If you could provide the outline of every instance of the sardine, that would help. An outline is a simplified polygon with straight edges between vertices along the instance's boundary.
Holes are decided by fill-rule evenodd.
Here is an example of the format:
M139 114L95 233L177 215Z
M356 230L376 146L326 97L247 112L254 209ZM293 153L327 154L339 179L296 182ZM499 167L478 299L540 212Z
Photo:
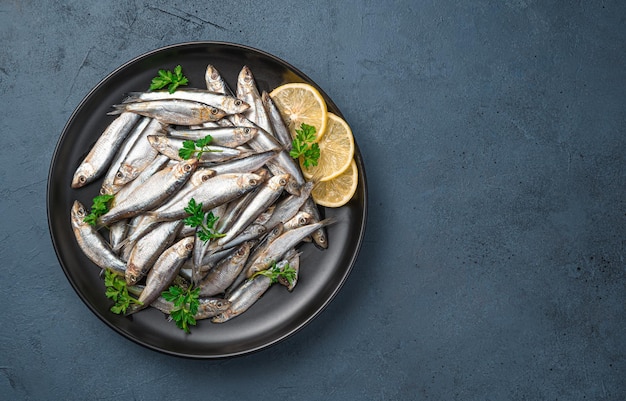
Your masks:
M244 66L239 73L237 83L237 97L251 106L245 112L239 113L243 115L262 129L271 134L272 129L267 111L264 105L251 70L246 66Z
M104 178L100 192L101 195L115 195L123 186L123 184L116 185L114 182L119 169L124 160L139 138L140 138L143 131L150 121L148 117L143 117L135 126L122 145L112 161L108 171Z
M205 74L205 82L208 90L216 93L228 95L233 95L232 91L224 80L219 72L213 65L209 64L206 69Z
M240 233L251 223L265 210L276 201L287 184L289 177L288 175L278 175L272 177L261 186L258 192L235 221L225 233L226 235L217 240L217 245L223 245L229 242Z
M307 225L287 231L271 242L267 248L252 263L246 272L247 278L257 272L269 268L271 264L279 260L287 251L295 246L305 237L310 235L318 229L334 222L334 220L330 218L316 223Z
M216 121L224 117L226 114L223 110L201 103L193 101L176 99L170 100L159 100L125 103L113 106L115 110L107 114L113 115L125 112L130 112L157 119L165 124L182 125L199 125L205 122L212 121Z
M127 265L114 253L109 245L94 227L83 221L87 213L84 207L77 199L73 204L71 211L71 223L78 245L87 257L95 264L103 269L110 269L116 273L124 276Z
M126 281L128 285L133 285L143 278L164 250L171 246L180 228L184 224L179 220L176 221L166 222L160 224L137 241L134 246L129 256L127 263L127 268L125 274Z
M215 163L237 158L241 158L246 157L254 153L254 151L215 145L209 145L203 148L207 151L202 153L199 159L201 163ZM184 139L176 138L164 135L151 135L147 137L150 145L160 153L165 155L174 160L183 160L179 154L179 151L183 146Z
M101 225L106 225L119 220L135 216L152 209L162 203L179 189L186 182L190 175L194 172L198 162L197 159L190 159L178 163L170 167L166 167L153 175L136 188L134 192L120 202L117 202L108 212L101 216L99 220Z
M285 123L279 110L267 92L264 91L261 95L261 97L267 111L270 123L272 127L272 132L274 136L283 147L286 152L292 151L292 141L293 139L289 130Z
M249 127L233 127L206 128L200 129L170 129L167 134L173 138L196 141L210 135L211 139L210 145L214 145L234 148L246 143L259 133L257 128Z
M170 160L167 156L159 155L133 180L122 187L115 195L115 197L112 202L112 206L124 199L136 189L136 187L140 185L144 182L150 177L158 171L162 169Z
M300 266L300 258L301 252L298 252L294 247L283 256L283 258L289 266L291 268L295 271L295 276L291 281L287 280L284 276L279 276L278 281L283 286L287 287L287 290L292 292L297 283L299 274Z
M224 312L223 312L212 319L212 322L217 323L223 323L241 314L247 310L269 289L272 284L270 277L259 275L255 277L247 280L230 294L227 299L232 305Z
M109 125L98 139L76 170L73 177L71 185L72 188L80 188L89 183L95 180L105 173L116 153L139 118L138 115L131 113L122 113L114 120Z
M137 140L129 151L124 159L120 164L118 169L115 175L113 183L119 187L133 180L146 168L147 168L158 155L156 149L152 148L148 140L148 136L164 132L164 126L158 120L152 119L147 119L147 123Z
M193 245L193 238L189 237L177 242L168 248L160 255L147 275L146 280L146 285L138 299L143 305L133 309L132 312L145 308L158 298L163 291L167 289L178 273L181 267L192 251Z
M249 105L236 97L209 91L207 90L190 88L186 89L178 88L173 94L166 91L130 92L127 97L123 102L126 103L146 101L165 100L177 99L182 100L192 101L205 104L216 108L222 110L227 114L244 113L249 107Z
M246 242L241 245L232 253L227 257L223 259L214 267L210 270L203 280L199 282L200 296L214 296L224 292L232 283L242 270L246 261L250 251L251 243Z

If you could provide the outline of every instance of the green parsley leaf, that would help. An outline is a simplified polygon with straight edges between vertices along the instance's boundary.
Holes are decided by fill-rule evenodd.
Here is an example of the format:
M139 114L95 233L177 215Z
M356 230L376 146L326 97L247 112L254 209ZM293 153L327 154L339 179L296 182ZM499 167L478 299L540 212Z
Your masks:
M195 288L193 289L190 287L185 290L175 284L174 286L170 286L168 290L162 292L161 296L168 301L174 303L174 307L170 313L170 316L177 326L178 327L188 333L191 331L189 326L196 325L196 321L194 317L198 310L199 306L199 288Z
M196 140L195 142L191 140L187 140L183 141L183 147L179 149L178 155L183 159L187 160L192 157L196 154L195 157L199 159L203 153L212 152L220 152L220 150L214 149L209 148L208 146L212 141L211 135L208 135L203 138Z
M92 202L92 206L89 214L84 217L83 221L95 227L97 224L99 217L108 212L109 208L109 202L114 199L114 195L100 195L93 198Z
M225 236L226 234L219 233L214 230L214 226L219 218L210 211L205 214L202 208L202 203L197 204L194 198L191 198L188 204L184 209L184 210L189 216L183 220L184 224L193 227L198 227L197 232L198 238L206 243L212 239Z
M302 123L300 129L296 129L296 136L292 142L292 148L289 154L294 159L301 157L303 158L303 164L305 167L316 166L320 155L320 150L318 144L314 142L316 138L316 131L315 127L304 123Z
M158 76L151 79L151 84L149 90L156 90L161 89L167 86L168 92L173 94L179 86L188 84L188 80L182 73L182 67L178 64L174 69L173 73L168 70L158 70Z
M124 278L108 269L106 269L104 281L106 286L105 293L106 297L112 299L115 303L110 309L113 313L120 314L126 313L127 309L133 304L142 305L142 303L129 295L125 280Z
M296 271L286 262L282 268L274 261L268 269L256 272L250 279L252 279L257 276L262 275L270 278L272 284L276 284L281 277L287 280L291 285L295 279L296 275Z

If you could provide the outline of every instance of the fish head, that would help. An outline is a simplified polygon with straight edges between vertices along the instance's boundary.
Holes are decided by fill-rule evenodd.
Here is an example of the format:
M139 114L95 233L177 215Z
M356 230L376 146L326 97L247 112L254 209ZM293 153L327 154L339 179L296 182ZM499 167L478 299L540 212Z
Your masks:
M202 169L197 169L192 175L190 179L191 184L195 187L200 185L216 175L215 171L208 168L200 168Z
M190 236L182 239L177 243L173 246L176 246L176 251L181 258L185 258L189 256L191 253L194 247L195 240L195 236Z
M300 196L301 192L301 185L297 182L296 178L289 174L286 174L290 177L288 177L286 185L284 187L285 191L286 191L290 194L296 196Z
M80 188L92 181L90 178L95 176L95 170L93 166L89 163L83 162L77 169L74 175L72 180L71 187L75 189Z
M84 219L87 214L87 211L84 206L79 200L75 200L72 206L71 213L71 219L73 226L77 227L88 223L84 223Z
M148 134L147 139L153 148L157 150L161 153L163 153L162 150L167 148L168 146L168 137L164 135L149 135Z
M258 131L258 129L257 128L249 127L239 127L234 130L234 135L237 142L244 143L248 141L257 135Z
M138 169L127 163L122 163L119 168L115 175L114 182L115 185L123 185L133 180L139 173Z
M190 176L196 169L198 165L199 161L197 158L192 158L190 159L181 161L175 166L174 170L174 174L178 176Z
M249 190L258 187L265 180L261 175L252 173L245 173L240 175L238 179L238 186L243 189Z
M255 84L255 80L253 75L252 72L248 66L243 66L238 76L238 87L241 86L242 88L251 89L255 89L256 91Z
M274 190L281 190L286 187L291 176L290 174L279 174L279 175L272 176L268 182L269 187Z
M296 227L300 227L308 224L312 222L313 220L313 216L309 213L302 211L300 211L294 216L295 222Z
M235 113L242 113L249 109L250 105L244 101L238 98L234 97L229 97L224 100L224 108L226 109L235 111Z

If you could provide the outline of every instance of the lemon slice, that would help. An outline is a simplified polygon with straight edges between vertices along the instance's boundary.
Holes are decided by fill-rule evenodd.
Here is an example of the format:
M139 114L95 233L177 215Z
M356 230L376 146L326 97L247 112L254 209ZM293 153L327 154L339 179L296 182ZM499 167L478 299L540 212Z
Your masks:
M317 141L320 149L320 155L317 166L313 166L305 167L301 161L301 168L304 176L308 179L312 178L316 181L326 181L335 178L349 168L354 156L355 147L352 132L347 123L340 117L328 111L328 119L325 133L322 138Z
M302 122L316 128L316 140L319 140L324 134L327 122L327 106L322 96L317 89L310 85L305 83L288 83L274 89L270 94L270 96L279 110L293 138L296 136L295 130L300 129Z
M354 159L352 159L348 169L336 177L326 181L320 181L315 184L311 193L313 200L319 205L327 207L340 207L346 204L355 194L358 182L358 171Z

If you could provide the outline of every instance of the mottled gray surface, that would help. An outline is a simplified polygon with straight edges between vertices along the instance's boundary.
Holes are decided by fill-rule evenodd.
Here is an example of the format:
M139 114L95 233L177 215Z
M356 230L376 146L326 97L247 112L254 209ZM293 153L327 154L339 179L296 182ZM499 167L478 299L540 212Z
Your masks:
M244 400L249 399L313 400L352 399L505 400L622 400L626 398L626 55L626 8L623 2L474 1L462 6L453 1L252 2L182 2L16 1L0 1L1 225L0 398L8 400L180 399L182 391L192 399ZM334 100L352 126L367 167L370 206L366 238L351 277L330 306L305 329L281 343L254 355L221 361L197 361L171 357L143 348L115 333L94 316L73 291L57 262L47 228L45 197L47 174L53 150L66 121L87 92L118 65L160 46L195 40L232 41L261 49L285 59L316 81Z

